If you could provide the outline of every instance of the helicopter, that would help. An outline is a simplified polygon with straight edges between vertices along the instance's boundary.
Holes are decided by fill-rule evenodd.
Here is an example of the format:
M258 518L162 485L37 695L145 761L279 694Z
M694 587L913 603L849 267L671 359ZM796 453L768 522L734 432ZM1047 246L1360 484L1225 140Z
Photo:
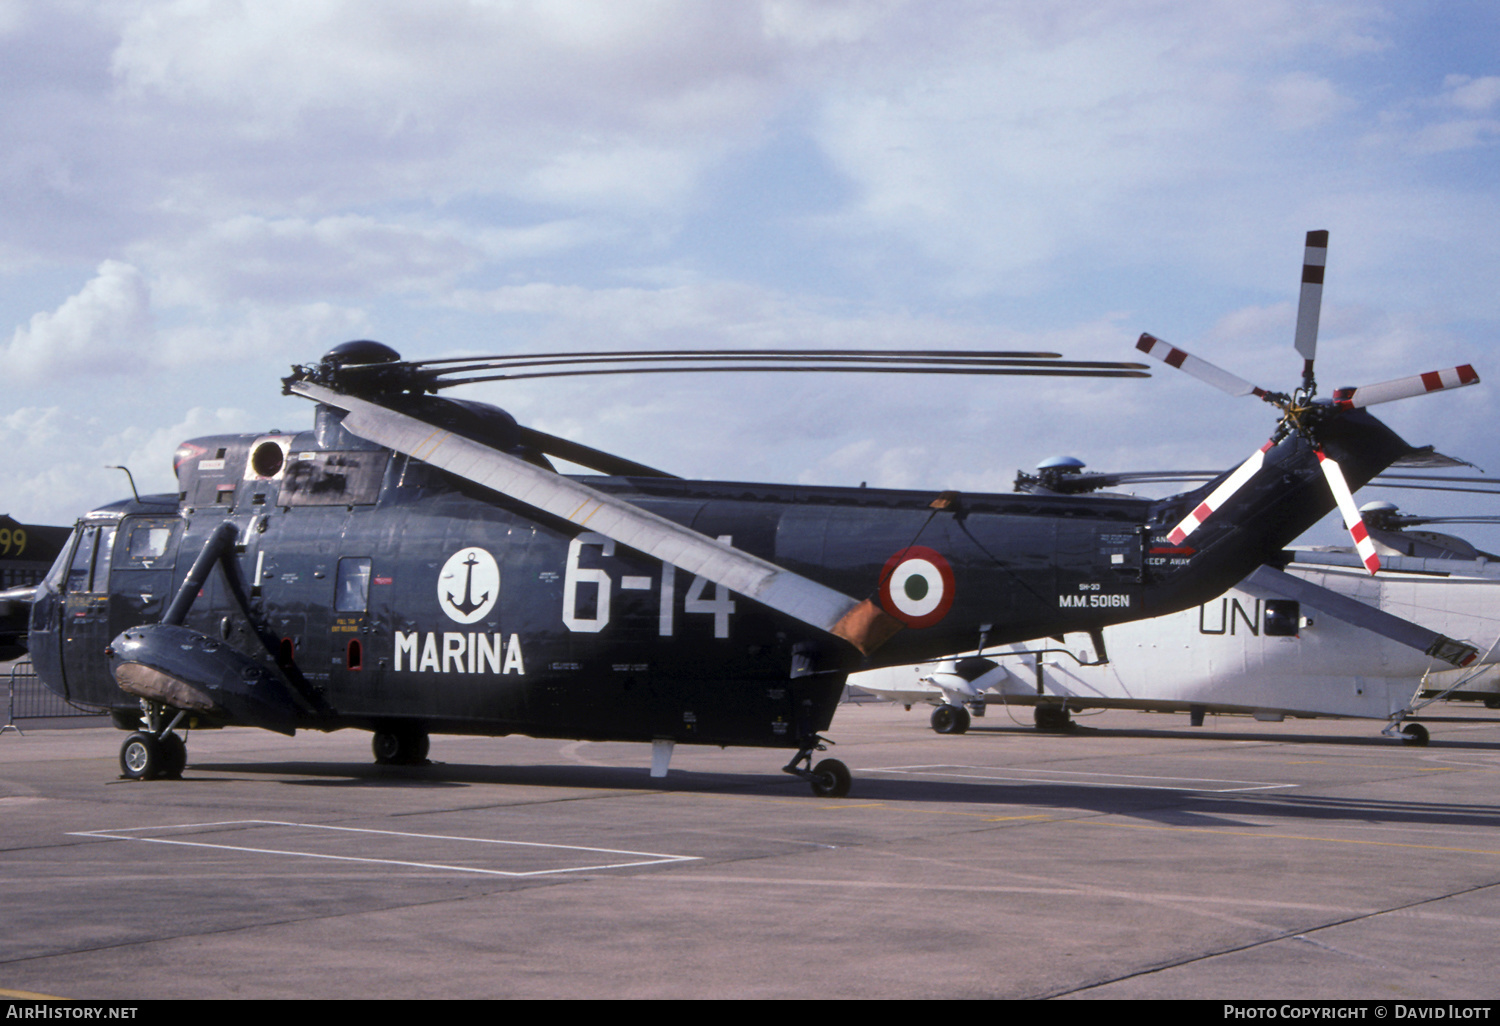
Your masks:
M1193 607L1238 581L1332 509L1325 462L1336 459L1345 488L1355 488L1415 450L1358 404L1299 406L1249 467L1164 501L979 494L689 480L519 424L505 410L436 393L454 385L570 375L780 371L1146 377L1143 364L1062 360L1057 353L800 350L596 352L407 361L378 341L345 342L282 380L283 392L316 403L311 431L217 436L185 441L175 454L178 493L127 499L87 513L33 597L28 645L40 680L72 702L110 709L127 735L119 755L126 778L180 777L187 761L182 729L244 724L292 735L297 729L368 729L378 763L425 763L432 732L651 743L653 777L665 776L675 743L793 749L785 770L830 798L848 795L852 774L837 758L813 763L851 670L917 662L964 649L1084 630ZM1209 501L1190 548L1168 535ZM596 471L587 477L557 473L552 457ZM1442 372L1456 387L1478 378Z

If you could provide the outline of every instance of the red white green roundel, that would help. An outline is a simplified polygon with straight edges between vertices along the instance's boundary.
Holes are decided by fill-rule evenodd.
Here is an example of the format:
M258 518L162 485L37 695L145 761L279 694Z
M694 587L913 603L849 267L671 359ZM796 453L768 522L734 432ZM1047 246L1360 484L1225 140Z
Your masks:
M919 628L931 626L940 621L952 606L954 595L954 578L950 565L944 557L934 550L921 546L911 546L895 554L885 564L879 593L882 606L890 614L910 627Z

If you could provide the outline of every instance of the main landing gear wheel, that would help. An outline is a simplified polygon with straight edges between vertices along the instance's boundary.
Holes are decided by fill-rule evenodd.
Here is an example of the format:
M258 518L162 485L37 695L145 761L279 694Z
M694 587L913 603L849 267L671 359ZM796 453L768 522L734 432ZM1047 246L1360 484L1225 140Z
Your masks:
M963 734L969 729L971 722L971 716L967 709L960 706L944 704L937 707L932 714L931 721L932 730L940 734Z
M372 742L372 747L375 760L380 765L422 765L426 763L430 745L428 733L420 730L407 728L375 732Z
M161 760L161 768L159 774L162 778L180 779L187 763L187 753L186 744L182 737L174 732L169 732L163 737L157 739Z
M1429 742L1430 736L1428 731L1423 725L1416 723L1409 723L1402 728L1402 733L1406 736L1402 739L1404 744L1414 746L1426 746Z
M150 780L162 775L165 762L161 745L156 737L148 733L138 731L128 736L122 746L120 754L120 763L123 776L128 779L141 780Z
M1037 704L1034 710L1034 720L1037 730L1061 732L1072 729L1074 725L1066 705L1046 704Z
M813 768L810 783L814 794L820 797L841 798L848 796L852 783L852 776L846 765L837 759L825 759Z

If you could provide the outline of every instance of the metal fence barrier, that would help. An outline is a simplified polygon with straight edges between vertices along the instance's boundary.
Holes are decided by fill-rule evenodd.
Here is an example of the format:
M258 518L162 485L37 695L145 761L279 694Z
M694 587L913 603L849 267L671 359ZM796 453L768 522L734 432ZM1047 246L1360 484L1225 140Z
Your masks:
M7 696L7 713L4 725L0 727L0 734L9 731L23 733L16 723L17 719L94 718L105 721L109 714L74 705L40 684L30 659L20 659L9 666Z

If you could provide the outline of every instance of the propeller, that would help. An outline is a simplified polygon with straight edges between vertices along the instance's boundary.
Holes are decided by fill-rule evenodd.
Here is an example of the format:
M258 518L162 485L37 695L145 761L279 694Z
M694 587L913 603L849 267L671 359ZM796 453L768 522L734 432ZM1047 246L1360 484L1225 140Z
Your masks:
M1168 534L1171 543L1178 546L1249 481L1263 464L1267 450L1294 433L1308 440L1317 453L1325 477L1363 562L1372 574L1379 570L1378 558L1339 464L1328 457L1318 439L1320 425L1348 410L1477 383L1480 379L1470 364L1375 385L1336 389L1331 401L1317 400L1314 367L1328 244L1328 231L1307 232L1294 344L1304 361L1302 385L1292 394L1269 391L1148 334L1141 334L1136 349L1234 396L1254 395L1282 410L1282 417L1270 440L1223 481Z

